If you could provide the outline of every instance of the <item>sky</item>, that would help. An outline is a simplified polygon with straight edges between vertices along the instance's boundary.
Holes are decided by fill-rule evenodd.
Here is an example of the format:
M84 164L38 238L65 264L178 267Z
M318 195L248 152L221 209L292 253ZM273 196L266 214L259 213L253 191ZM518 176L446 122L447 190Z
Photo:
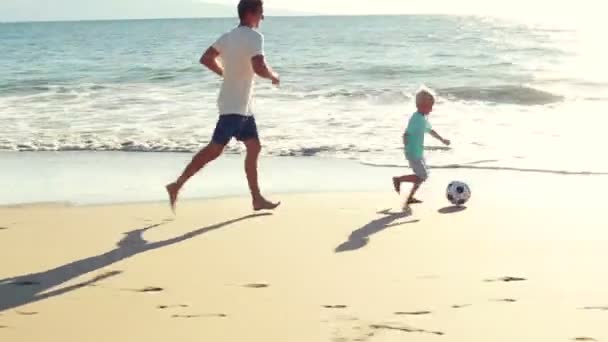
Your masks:
M499 16L547 21L547 20L582 23L601 20L600 14L605 12L603 0L579 0L575 1L559 0L387 0L265 0L267 11L271 14L279 15L305 13L334 14L418 14L422 13L451 14L465 14ZM233 16L237 0L0 0L0 21L59 20L86 20L95 19L183 17Z
M266 6L297 11L331 14L406 14L434 13L439 14L462 14L508 16L514 17L521 16L525 17L538 16L559 18L564 19L573 14L595 15L598 10L603 10L603 0L578 0L574 1L566 0L306 0L302 1L286 0L265 0ZM204 0L211 2L226 4L235 4L235 0Z

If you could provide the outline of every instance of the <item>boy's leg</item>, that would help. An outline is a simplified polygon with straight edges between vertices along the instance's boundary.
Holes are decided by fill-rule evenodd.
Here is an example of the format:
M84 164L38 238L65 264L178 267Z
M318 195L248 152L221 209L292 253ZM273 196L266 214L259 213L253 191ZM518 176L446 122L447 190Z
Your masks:
M411 179L413 184L413 186L407 200L406 205L412 204L423 203L419 200L414 197L414 196L418 190L421 184L426 181L428 177L428 173L426 165L424 159L420 159L416 160L410 160L409 162L411 167L415 174Z
M422 183L421 181L416 181L418 182L415 182L407 199L406 204L413 204L422 203L421 201L414 198L414 196L417 191Z
M419 179L414 175L404 175L406 176L394 177L393 178L393 184L396 192L400 194L401 183L406 182L412 183L416 183Z

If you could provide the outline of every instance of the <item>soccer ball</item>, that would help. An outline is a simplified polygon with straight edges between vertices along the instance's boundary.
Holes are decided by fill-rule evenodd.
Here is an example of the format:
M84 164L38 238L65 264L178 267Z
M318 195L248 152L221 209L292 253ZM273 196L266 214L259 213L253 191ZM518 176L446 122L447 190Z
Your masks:
M464 205L471 197L471 193L470 189L466 183L457 181L453 181L448 185L446 193L448 199L453 205L460 206Z

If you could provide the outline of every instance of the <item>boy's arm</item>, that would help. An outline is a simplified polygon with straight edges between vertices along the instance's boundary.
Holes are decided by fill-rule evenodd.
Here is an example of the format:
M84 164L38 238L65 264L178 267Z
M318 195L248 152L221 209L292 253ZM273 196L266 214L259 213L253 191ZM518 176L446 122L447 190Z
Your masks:
M451 144L451 141L447 139L445 139L434 130L431 130L430 133L430 135L442 142L444 144L448 146Z
M207 49L200 59L200 63L212 71L222 77L224 72L223 68L217 59L221 53L217 49L212 46Z

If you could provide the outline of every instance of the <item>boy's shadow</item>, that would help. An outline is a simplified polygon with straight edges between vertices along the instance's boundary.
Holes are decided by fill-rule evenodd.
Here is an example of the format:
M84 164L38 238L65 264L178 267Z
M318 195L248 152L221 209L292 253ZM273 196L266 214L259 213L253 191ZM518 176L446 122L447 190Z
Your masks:
M120 274L123 271L115 271L107 272L80 283L53 290L55 288L65 283L88 273L93 272L142 253L170 246L196 237L209 232L246 220L272 214L254 214L209 226L166 240L151 243L144 239L143 234L149 230L160 226L164 223L148 226L125 233L126 236L117 243L115 248L105 253L78 260L52 269L5 279L0 279L0 312L64 294L83 287L92 285L100 281Z
M368 244L370 236L392 227L419 222L419 220L412 220L404 222L392 223L399 219L408 217L412 214L406 211L402 212L391 212L390 209L386 209L377 213L385 216L372 221L360 228L352 232L347 241L339 245L335 250L336 253L340 253L350 251L354 251L363 248Z

